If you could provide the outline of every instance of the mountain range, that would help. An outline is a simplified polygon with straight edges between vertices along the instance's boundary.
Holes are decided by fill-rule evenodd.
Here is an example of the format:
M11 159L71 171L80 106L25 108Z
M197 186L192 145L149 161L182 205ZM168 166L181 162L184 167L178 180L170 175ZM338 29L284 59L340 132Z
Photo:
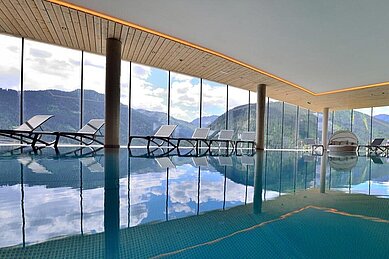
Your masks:
M44 130L61 131L78 131L80 124L80 90L69 92L54 90L43 90L41 91L24 91L24 119L29 118L36 114L53 114L55 117L44 124ZM295 147L296 131L296 106L286 104L283 109L282 102L270 102L269 107L269 122L267 126L267 142L270 148ZM204 125L208 125L213 130L225 129L227 122L228 128L235 129L235 138L239 132L247 131L249 126L250 131L255 131L255 118L256 108L254 103L236 107L219 116L214 115L201 118ZM131 109L131 135L151 135L163 124L167 124L167 114L163 112L149 111L142 109ZM19 106L20 93L16 91L0 89L0 128L9 129L19 125L20 104ZM104 95L91 90L84 90L84 101L83 124L93 118L104 118ZM319 120L318 136L321 136L321 115L317 116L312 113L308 115L306 110L300 110L299 123L297 136L299 140L307 138L316 138L316 124ZM370 115L354 111L353 131L357 134L362 144L368 141L370 136ZM190 137L199 123L199 117L189 122L170 117L170 124L179 125L173 134L177 137ZM389 130L389 115L384 114L373 117L373 137L386 137ZM334 130L350 129L350 111L337 111L333 126L329 120L329 131ZM121 130L120 134L121 144L126 145L128 133L127 127L129 116L127 106L121 104ZM284 115L283 137L281 137L282 111ZM250 119L248 119L250 111Z

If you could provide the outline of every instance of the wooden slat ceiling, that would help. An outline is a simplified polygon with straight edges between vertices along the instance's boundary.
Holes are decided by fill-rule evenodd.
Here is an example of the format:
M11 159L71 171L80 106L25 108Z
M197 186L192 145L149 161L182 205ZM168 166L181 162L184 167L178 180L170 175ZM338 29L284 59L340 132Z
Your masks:
M223 58L187 45L169 39L77 10L42 0L0 0L0 32L89 52L105 55L107 37L119 38L122 43L122 58L126 60L214 81L249 90L256 91L256 84L268 84L267 93L269 97L305 107L315 111L321 111L325 106L334 109L341 109L358 108L389 105L389 86L383 86L360 90L316 96L253 70Z

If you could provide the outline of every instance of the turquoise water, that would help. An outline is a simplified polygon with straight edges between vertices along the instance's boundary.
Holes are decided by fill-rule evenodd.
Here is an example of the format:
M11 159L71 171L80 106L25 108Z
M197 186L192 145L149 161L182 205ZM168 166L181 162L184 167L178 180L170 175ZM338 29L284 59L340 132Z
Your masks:
M383 157L329 156L326 161L325 174L321 173L321 157L299 152L271 151L254 154L225 156L225 151L211 156L195 157L174 156L158 158L130 157L127 148L118 151L62 149L57 153L50 148L34 153L29 150L10 152L3 148L0 153L0 258L27 257L77 257L81 258L122 257L231 257L382 257L388 256L389 226L389 161Z

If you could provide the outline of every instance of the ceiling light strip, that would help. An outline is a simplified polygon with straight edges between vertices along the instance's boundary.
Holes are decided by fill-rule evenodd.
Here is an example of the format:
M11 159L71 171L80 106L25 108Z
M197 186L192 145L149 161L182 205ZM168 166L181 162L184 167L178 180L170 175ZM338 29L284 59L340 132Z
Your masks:
M389 86L389 82L381 82L383 83L378 83L366 85L359 86L347 88L336 90L324 92L318 93L313 94L316 96L330 95L329 94L341 93L351 91L360 90L377 87L382 86Z

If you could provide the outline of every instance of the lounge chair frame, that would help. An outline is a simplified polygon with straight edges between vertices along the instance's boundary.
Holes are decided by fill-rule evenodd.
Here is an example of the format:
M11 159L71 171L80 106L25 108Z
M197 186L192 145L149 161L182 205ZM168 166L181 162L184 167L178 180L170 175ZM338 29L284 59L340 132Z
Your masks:
M251 150L253 150L255 149L256 141L255 143L256 132L242 132L240 138L240 140L235 141L235 150L237 153L238 145L241 144L246 144L250 145L251 143Z
M177 146L179 155L182 155L179 150L181 142L184 142L189 143L196 152L197 155L199 152L199 148L201 143L205 144L205 145L208 151L209 150L210 146L209 140L207 138L210 131L210 128L196 128L191 138L172 138L172 140L177 140ZM192 149L187 153L185 154L191 154L192 150Z
M383 153L387 155L387 154L389 150L389 146L383 145L381 145L384 140L384 138L377 138L373 140L370 145L359 145L357 149L359 154L361 148L366 148L367 153L373 153L378 154Z
M46 132L41 134L53 135L57 136L56 137L55 141L52 143L55 149L57 149L59 142L59 141L61 137L71 139L79 142L84 145L88 146L95 142L101 145L104 145L103 141L98 140L97 138L101 137L105 137L104 136L101 131L101 130L105 123L103 119L91 119L86 125L77 132L54 132L48 133ZM89 130L91 129L95 130L93 131L88 132L85 130Z
M220 149L220 142L221 143L225 143L226 145L226 149L228 150L231 143L233 151L234 149L234 141L232 141L232 139L234 131L232 130L220 130L218 139L211 139L209 142L209 146L210 150L212 148L212 144L217 143L219 144L218 148L219 147Z
M21 144L26 144L32 146L34 149L36 145L38 143L48 146L52 143L45 141L41 139L43 130L42 125L51 118L55 116L51 115L35 115L27 121L15 129L11 130L0 130L0 136L6 137L12 139L17 140L21 142ZM36 131L36 129L40 129L42 131Z
M177 143L176 145L172 140L174 139L170 137L173 133L177 125L162 125L158 130L153 136L129 136L129 141L128 146L129 150L131 147L131 143L133 139L143 139L147 141L147 152L149 153L153 153L153 151L160 148L165 144L169 146L173 147L173 149L177 147ZM156 148L152 151L151 152L150 146L151 148L151 144L155 144ZM158 141L162 141L160 143L156 142Z

